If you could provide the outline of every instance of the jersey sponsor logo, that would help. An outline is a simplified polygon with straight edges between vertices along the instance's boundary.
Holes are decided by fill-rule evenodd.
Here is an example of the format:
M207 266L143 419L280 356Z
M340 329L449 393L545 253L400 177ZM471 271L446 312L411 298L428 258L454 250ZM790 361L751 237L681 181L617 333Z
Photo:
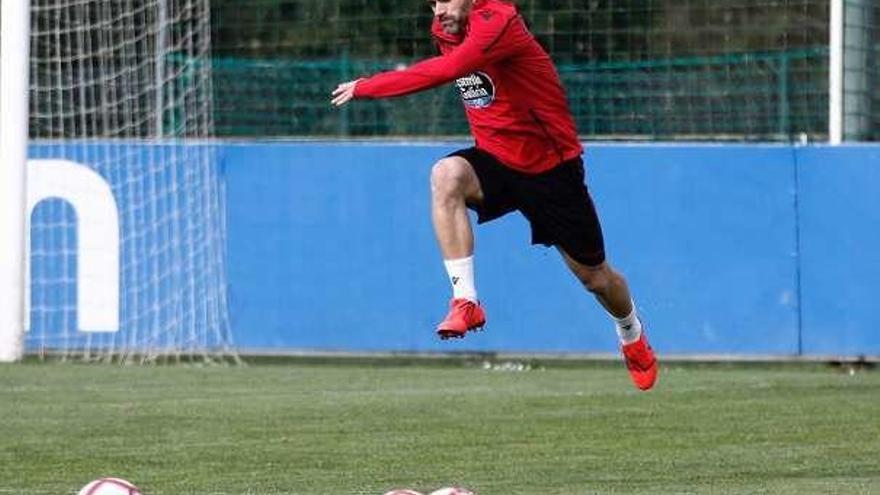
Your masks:
M491 78L485 72L476 72L469 75L457 79L455 83L460 92L460 95L465 106L476 109L485 108L491 105L495 97L495 87Z

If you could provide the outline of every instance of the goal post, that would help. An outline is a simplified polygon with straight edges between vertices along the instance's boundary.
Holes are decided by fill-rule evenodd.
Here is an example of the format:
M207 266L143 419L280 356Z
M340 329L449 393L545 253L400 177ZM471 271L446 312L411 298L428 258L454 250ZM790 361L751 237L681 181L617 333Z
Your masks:
M45 0L2 0L2 166L0 318L0 359L14 361L27 354L93 361L148 362L158 360L238 360L230 333L227 304L225 187L214 142L210 15L210 0L161 0L56 2Z
M25 218L26 200L26 167L28 136L28 78L29 42L29 0L3 0L0 12L0 202L0 298L0 362L9 362L21 359L23 352L24 308Z

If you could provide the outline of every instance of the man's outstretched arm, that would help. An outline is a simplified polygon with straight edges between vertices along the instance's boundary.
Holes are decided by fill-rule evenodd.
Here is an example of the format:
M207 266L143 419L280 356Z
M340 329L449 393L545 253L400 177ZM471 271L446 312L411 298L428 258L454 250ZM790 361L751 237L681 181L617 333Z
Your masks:
M401 96L432 88L466 75L480 68L498 61L512 54L531 38L520 17L505 19L498 14L487 18L478 15L473 21L472 32L464 42L447 54L421 61L403 70L383 72L367 78L340 84L332 94L332 104L340 106L355 98L379 98Z

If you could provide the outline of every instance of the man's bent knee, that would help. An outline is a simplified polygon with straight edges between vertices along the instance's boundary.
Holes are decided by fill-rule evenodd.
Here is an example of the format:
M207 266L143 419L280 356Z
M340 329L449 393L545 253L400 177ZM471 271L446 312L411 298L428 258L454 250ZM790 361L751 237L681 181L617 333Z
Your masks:
M431 176L431 187L434 194L442 197L459 196L469 199L477 198L480 192L479 183L473 170L467 161L459 157L447 157L436 162L432 169Z

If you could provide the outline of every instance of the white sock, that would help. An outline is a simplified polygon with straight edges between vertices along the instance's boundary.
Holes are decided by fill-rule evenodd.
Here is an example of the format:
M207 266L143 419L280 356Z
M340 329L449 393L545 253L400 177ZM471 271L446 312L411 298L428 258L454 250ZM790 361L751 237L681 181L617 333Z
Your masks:
M446 260L444 262L453 290L453 298L462 298L477 302L477 294L474 281L474 266L473 255L465 258Z
M615 322L618 335L621 343L625 345L635 342L640 338L642 331L642 325L637 315L635 303L633 301L632 306L633 308L630 314L623 318L617 318L612 315L612 318Z

